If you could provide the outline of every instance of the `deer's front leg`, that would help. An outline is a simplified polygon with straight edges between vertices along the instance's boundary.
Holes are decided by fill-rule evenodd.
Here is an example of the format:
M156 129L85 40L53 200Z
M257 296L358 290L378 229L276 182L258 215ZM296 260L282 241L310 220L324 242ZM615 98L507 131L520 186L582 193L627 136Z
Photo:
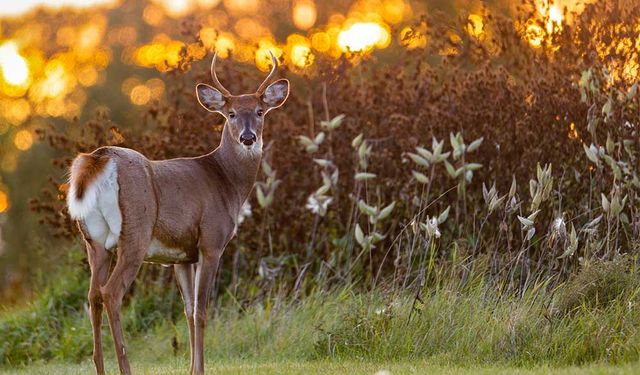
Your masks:
M194 289L194 266L191 264L176 264L174 267L175 277L183 299L185 317L186 317L189 330L190 350L190 354L191 358L190 363L190 371L193 371L194 363L194 302L195 298Z
M195 333L194 342L193 361L192 374L197 375L204 374L204 333L206 325L207 309L208 301L216 275L219 262L223 249L223 245L218 248L204 247L201 251L200 258L196 271L195 282L196 292L194 318Z

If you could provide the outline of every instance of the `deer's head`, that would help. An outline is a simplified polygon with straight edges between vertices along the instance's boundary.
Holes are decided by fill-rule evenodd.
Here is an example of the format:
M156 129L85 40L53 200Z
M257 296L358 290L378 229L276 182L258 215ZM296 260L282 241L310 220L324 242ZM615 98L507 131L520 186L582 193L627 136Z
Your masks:
M281 79L269 84L277 69L278 63L276 58L271 54L273 65L271 71L254 94L233 95L219 82L215 71L216 55L214 55L211 66L211 76L215 87L202 83L196 84L196 92L199 103L208 111L219 113L225 117L227 126L233 139L241 146L248 150L252 150L256 146L261 147L264 121L265 116L270 110L280 107L286 100L289 94L289 80Z

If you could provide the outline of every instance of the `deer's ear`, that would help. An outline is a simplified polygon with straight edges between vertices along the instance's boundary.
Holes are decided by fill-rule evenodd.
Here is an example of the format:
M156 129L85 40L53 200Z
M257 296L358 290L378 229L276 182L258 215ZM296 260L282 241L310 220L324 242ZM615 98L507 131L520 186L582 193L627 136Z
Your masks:
M262 99L265 104L271 109L277 108L284 104L289 94L289 81L286 79L281 79L274 82L267 87L262 95Z
M223 94L218 90L210 86L205 84L200 83L196 85L196 90L197 98L200 104L206 109L211 112L220 112L223 108L225 104L225 98Z

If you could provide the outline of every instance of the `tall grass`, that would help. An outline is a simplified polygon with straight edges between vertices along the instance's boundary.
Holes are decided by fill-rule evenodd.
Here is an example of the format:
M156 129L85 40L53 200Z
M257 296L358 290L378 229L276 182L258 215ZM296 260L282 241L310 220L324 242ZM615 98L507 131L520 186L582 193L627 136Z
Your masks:
M630 262L595 263L553 291L543 284L533 285L520 296L500 292L486 282L482 272L473 271L465 280L442 276L442 284L433 287L416 302L414 295L405 292L385 293L380 290L364 293L350 287L315 292L300 301L284 295L274 295L244 307L230 303L216 305L216 313L206 337L206 354L210 361L223 363L248 360L254 363L281 361L321 361L325 360L382 362L425 359L434 364L462 366L499 364L520 366L549 365L576 365L600 361L621 363L638 360L640 345L640 310L636 308L640 286L640 275ZM77 282L75 286L64 284L43 294L31 308L3 317L0 321L0 331L5 339L0 346L1 362L4 367L51 359L78 362L89 357L91 338L90 326L81 300L85 284ZM147 302L146 311L140 312L140 302L132 303L125 311L125 321L137 321L127 329L134 363L136 356L151 361L162 361L170 357L188 359L188 335L185 320L158 319L144 327L139 323L165 307L168 300ZM57 307L44 311L44 301L54 299ZM612 285L611 280L625 280L629 283ZM102 333L108 337L106 325Z

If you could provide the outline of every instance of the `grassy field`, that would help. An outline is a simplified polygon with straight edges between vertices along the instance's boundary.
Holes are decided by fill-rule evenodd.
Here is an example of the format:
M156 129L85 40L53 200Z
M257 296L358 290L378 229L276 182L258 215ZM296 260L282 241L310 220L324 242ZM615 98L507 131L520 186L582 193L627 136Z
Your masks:
M596 364L580 367L558 367L538 366L534 367L482 366L463 367L432 364L427 361L408 361L397 363L372 363L348 361L276 362L254 363L249 361L218 364L210 364L207 368L208 373L223 374L348 374L352 375L367 374L385 375L406 374L564 374L636 374L640 372L640 363L626 364L621 366L602 364ZM94 371L92 363L88 361L81 364L68 365L64 364L52 364L34 365L20 369L0 371L0 374L45 375L81 374L88 374ZM133 371L138 374L166 375L171 374L183 374L187 372L186 360L175 360L160 364L154 363L133 364ZM109 363L108 374L117 374L115 363Z

